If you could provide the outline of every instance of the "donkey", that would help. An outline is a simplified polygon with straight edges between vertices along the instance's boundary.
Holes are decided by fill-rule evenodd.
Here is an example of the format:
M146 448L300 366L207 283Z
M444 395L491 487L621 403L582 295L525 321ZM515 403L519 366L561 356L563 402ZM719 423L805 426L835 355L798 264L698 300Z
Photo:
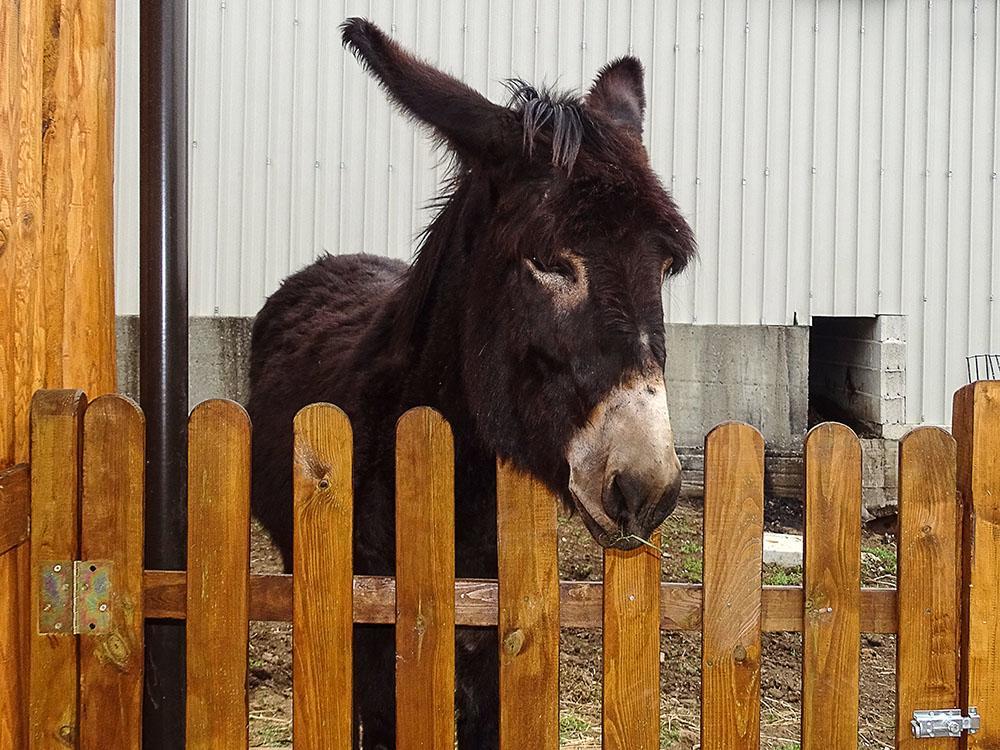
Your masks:
M267 301L253 325L249 409L253 422L253 510L292 568L292 420L299 408L317 401L341 405L353 422L355 444L355 574L394 575L394 438L397 418L412 406L431 405L452 425L456 455L456 573L459 577L496 578L496 456L537 477L580 516L599 545L627 549L643 543L674 508L681 478L670 425L664 381L665 347L662 289L666 276L680 272L696 251L691 229L652 170L642 142L643 70L639 60L625 56L604 67L585 96L558 95L510 80L510 103L498 106L468 86L411 55L368 20L350 18L341 27L343 41L401 111L425 126L453 158L453 177L411 266L373 255L326 256L288 278ZM463 750L498 747L498 643L494 630L460 628L456 637L458 746ZM355 748L395 748L394 635L391 626L355 626Z

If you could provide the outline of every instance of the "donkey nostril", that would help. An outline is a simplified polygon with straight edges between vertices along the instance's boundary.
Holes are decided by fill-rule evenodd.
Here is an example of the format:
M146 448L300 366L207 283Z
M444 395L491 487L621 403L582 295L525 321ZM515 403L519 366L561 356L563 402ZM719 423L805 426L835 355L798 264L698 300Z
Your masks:
M649 493L649 489L642 481L635 478L626 473L622 473L617 476L615 480L622 497L624 498L625 508L632 516L637 516L642 509L646 498Z
M609 517L624 525L629 521L638 518L641 512L645 495L645 489L642 483L631 478L628 474L618 473L612 479L605 501L605 509Z
M627 502L623 492L619 484L619 477L621 476L616 474L612 479L605 496L604 501L605 511L610 518L616 521L620 521L625 513L627 508Z

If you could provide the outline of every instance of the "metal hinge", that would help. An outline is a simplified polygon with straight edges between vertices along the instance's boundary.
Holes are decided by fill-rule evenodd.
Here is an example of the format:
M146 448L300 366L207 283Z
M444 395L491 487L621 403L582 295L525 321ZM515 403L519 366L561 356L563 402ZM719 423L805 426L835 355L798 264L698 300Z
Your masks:
M980 717L975 707L969 707L967 716L962 714L961 709L953 709L914 711L911 723L912 734L916 738L928 738L961 737L964 731L973 734L980 729Z
M41 563L39 572L38 631L43 634L99 634L109 631L111 623L111 603L113 562L99 560L81 561L57 560Z

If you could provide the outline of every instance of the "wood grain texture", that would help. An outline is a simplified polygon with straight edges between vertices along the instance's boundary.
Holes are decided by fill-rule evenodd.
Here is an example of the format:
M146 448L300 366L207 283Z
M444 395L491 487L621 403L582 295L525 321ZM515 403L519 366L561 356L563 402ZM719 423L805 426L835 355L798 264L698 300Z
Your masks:
M923 427L906 434L899 448L898 562L897 713L897 747L901 750L956 750L960 740L951 738L917 739L912 736L910 724L914 710L957 706L959 698L960 564L959 557L960 507L956 501L956 449L954 439L946 431L933 427Z
M136 750L140 743L143 672L143 602L142 589L144 521L144 419L138 407L125 397L107 394L89 403L84 419L83 456L83 487L81 521L81 559L102 560L112 563L111 630L104 634L80 636L80 716L79 741L81 750Z
M30 566L29 545L23 543L0 556L0 602L5 602L0 608L0 747L21 748L26 747L28 742L29 684L28 666L30 615Z
M857 747L860 667L860 600L861 446L853 431L841 424L823 423L810 430L805 442L806 486L805 508L803 678L802 701L802 750L847 749Z
M0 394L0 469L28 458L29 409L33 393L40 388L80 387L93 396L115 390L112 226L114 7L108 0L19 0L0 3ZM0 661L0 747L24 747L27 742L28 695L26 674L29 618L29 553L26 547L0 557Z
M732 748L754 750L760 746L760 695L764 481L764 440L757 430L747 424L727 423L715 428L706 438L703 563L703 581L704 613L702 635L702 747L708 750L725 750Z
M31 463L32 541L30 549L31 591L30 601L35 604L41 600L41 575L44 567L78 559L79 547L78 523L81 457L80 435L86 400L80 391L38 391L33 400L31 418ZM39 633L39 611L37 606L30 606L29 696L29 749L65 748L67 740L75 736L77 723L78 679L78 639L69 634L47 635Z
M0 469L28 459L29 405L35 389L62 386L61 372L46 371L48 339L55 323L46 315L52 303L45 298L44 249L41 240L42 177L41 86L44 0L0 3L0 151L0 392L5 395L0 401Z
M0 3L0 395L0 470L29 458L29 403L36 388L60 386L62 382L44 371L46 352L44 317L47 303L42 291L44 250L41 241L41 118L42 0ZM0 555L0 638L0 747L21 748L28 742L28 676L30 558L26 544Z
M560 628L600 629L603 624L603 586L600 582L562 581L560 585ZM455 588L456 626L496 626L498 622L498 587L495 581L457 578ZM250 581L250 620L290 622L292 618L292 576L281 574L252 574ZM701 631L702 594L700 584L661 583L660 629L664 631ZM185 618L186 574L182 571L146 570L144 580L146 618ZM395 622L395 580L389 577L354 576L354 621L359 623L390 624ZM799 586L765 586L762 595L762 628L764 632L803 632L804 591ZM863 589L861 593L861 632L891 634L896 632L896 591L892 589Z
M41 122L42 140L43 289L48 327L46 369L61 372L61 383L86 389L90 397L115 391L115 352L113 227L115 6L112 0L49 0L45 3Z
M454 450L451 429L442 416L432 409L421 407L404 413L397 424L396 445L396 681L397 747L401 750L453 750L455 743L455 621Z
M30 526L30 473L27 464L19 464L0 472L0 557L9 550L27 540Z
M0 392L10 395L0 403L0 469L27 458L28 414L31 395L40 388L82 388L92 397L116 390L113 273L113 241L114 4L108 0L21 0L0 4L0 264Z
M962 671L960 686L960 707L976 706L983 719L980 731L965 738L963 748L990 750L1000 747L1000 722L993 718L1000 716L1000 583L1000 381L979 381L961 389L955 399L954 433L957 443L959 488L964 508L962 557L964 580L962 591L963 628L961 633Z
M608 750L653 750L659 748L660 586L661 561L659 555L649 547L643 546L631 551L606 550L604 554L603 628L603 682L602 707L603 749ZM658 546L660 537L656 533L651 542Z
M188 569L186 647L186 747L192 750L208 750L225 747L246 747L248 743L248 674L250 491L250 421L242 406L230 401L214 400L201 403L191 414L188 427L188 518L187 563Z
M559 743L558 700L559 678L559 588L556 526L558 501L545 487L529 476L501 462L497 464L498 571L500 666L500 750L517 750L528 747L546 750L557 748Z
M293 658L293 699L295 710L292 739L297 750L322 750L352 747L352 523L353 501L352 474L353 448L351 426L345 413L332 405L318 404L303 408L294 421Z

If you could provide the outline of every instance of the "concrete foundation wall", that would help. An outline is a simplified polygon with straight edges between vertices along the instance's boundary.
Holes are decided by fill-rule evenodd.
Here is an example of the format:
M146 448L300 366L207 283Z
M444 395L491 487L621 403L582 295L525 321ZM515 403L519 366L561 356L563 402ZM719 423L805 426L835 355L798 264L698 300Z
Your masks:
M809 329L804 327L764 326L712 326L670 324L667 331L667 359L666 376L671 419L678 447L701 447L708 431L721 422L731 420L744 421L760 429L769 450L800 450L807 429Z
M252 319L236 317L194 317L189 320L189 409L209 398L228 398L245 405L248 398L249 348ZM118 390L136 400L139 393L138 366L139 329L137 316L119 316L116 322L117 342Z
M705 326L670 324L667 333L667 384L672 423L678 447L701 448L707 432L724 420L742 420L761 429L770 450L788 451L800 448L806 430L808 330L801 327L756 326ZM190 320L189 356L190 406L209 398L226 397L245 403L248 393L248 367L251 318L197 317ZM133 315L117 319L119 390L133 397L138 396L138 320Z

